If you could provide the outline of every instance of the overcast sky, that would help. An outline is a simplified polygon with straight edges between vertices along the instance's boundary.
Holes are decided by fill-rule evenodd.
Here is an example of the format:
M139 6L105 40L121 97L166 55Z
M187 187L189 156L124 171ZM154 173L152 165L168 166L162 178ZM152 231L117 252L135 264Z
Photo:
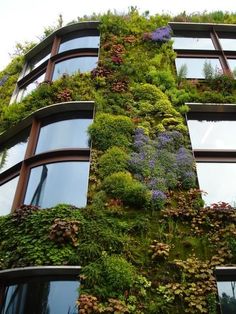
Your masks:
M236 1L234 0L175 0L118 0L116 1L108 0L24 0L0 0L0 22L1 38L0 61L0 71L10 62L9 54L12 53L17 42L32 41L36 41L38 37L42 35L44 27L56 25L59 14L62 14L65 24L72 20L85 15L89 15L93 13L105 12L110 9L111 10L115 9L119 12L127 12L129 7L136 6L141 12L148 11L152 14L161 13L177 14L185 10L187 13L208 11L209 12L218 10L236 12Z

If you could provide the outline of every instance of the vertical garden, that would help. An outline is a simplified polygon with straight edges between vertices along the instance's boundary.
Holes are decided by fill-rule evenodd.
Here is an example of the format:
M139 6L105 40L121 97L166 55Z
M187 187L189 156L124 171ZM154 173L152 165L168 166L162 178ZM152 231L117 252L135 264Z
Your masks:
M208 84L186 79L184 75L176 75L175 62L176 55L172 47L171 30L168 25L170 20L217 23L236 23L236 15L219 12L199 15L195 14L188 16L184 13L174 18L167 15L157 15L139 14L135 8L125 15L109 13L94 18L100 21L100 52L98 66L90 73L80 73L64 77L51 83L44 82L19 103L9 104L17 79L24 63L24 56L17 56L0 74L0 131L4 132L36 110L57 103L71 101L95 101L95 119L89 130L92 145L89 183L88 204L86 208L76 208L72 205L59 204L54 208L39 208L32 206L22 206L9 215L0 217L0 269L39 265L80 265L82 269L80 274L81 288L78 298L79 313L133 313L137 314L176 313L216 313L216 284L214 274L214 267L236 263L236 211L231 205L222 202L205 207L198 189L195 166L184 114L189 110L186 102L201 102L236 103L236 86L233 77L220 77L210 77Z

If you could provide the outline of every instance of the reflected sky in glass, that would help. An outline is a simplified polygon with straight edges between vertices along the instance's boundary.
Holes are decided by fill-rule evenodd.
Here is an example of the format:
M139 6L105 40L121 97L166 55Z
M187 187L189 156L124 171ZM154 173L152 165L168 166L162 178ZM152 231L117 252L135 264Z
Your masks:
M69 50L81 48L97 48L99 47L100 37L98 36L87 36L85 37L80 37L72 39L66 41L61 44L60 45L58 53Z
M217 72L222 70L219 59L205 58L176 58L175 62L176 62L177 73L178 73L181 67L185 65L186 65L187 69L187 73L186 78L190 78L203 79L205 78L204 71L203 72L204 64L205 62L210 63L215 71Z
M236 39L222 38L220 38L220 42L223 50L234 51L236 51Z
M229 64L230 69L233 73L234 71L234 77L236 74L236 59L227 59L227 60Z
M203 50L213 50L215 49L212 41L211 38L200 38L182 37L173 37L172 39L174 40L173 47L173 49L184 49Z
M13 166L24 159L24 157L28 140L29 131L25 131L23 134L18 137L15 141L8 145L1 151L0 152L0 173L1 173Z
M39 206L43 208L48 208L60 203L72 204L78 207L85 207L87 203L88 175L89 177L89 162L81 162L73 161L71 162L63 162L53 163L36 167L31 169L30 177L24 202L26 204L30 204Z
M4 184L0 186L0 215L6 215L10 213L17 185L19 177L18 176Z
M71 75L79 71L79 72L83 73L85 72L89 72L96 68L97 64L98 57L96 56L91 56L89 57L81 57L73 58L62 61L55 64L52 81L53 80L55 80L59 78L64 74Z
M87 131L90 124L92 123L92 119L70 119L68 120L58 121L44 126L41 128L37 146L36 150L36 154L43 152L52 150L56 149L71 148L89 148L89 137Z
M188 124L192 146L193 149L236 149L236 142L235 138L236 130L236 121L208 121L188 120Z
M41 75L31 83L24 88L23 89L22 94L21 92L19 93L23 96L19 96L22 98L20 100L18 96L17 99L17 101L19 101L23 98L25 97L39 86L39 84L43 82L44 81L45 73L44 73Z
M219 298L221 306L221 310L222 314L235 314L236 312L236 282L234 281L218 281L217 284Z
M78 314L78 307L76 303L78 299L79 295L78 288L79 290L79 282L77 281L62 280L54 281L49 281L45 279L42 280L41 277L37 282L37 278L36 278L25 283L21 283L13 285L9 285L6 291L4 303L2 308L0 308L2 314L24 314L29 313L40 314L44 313L51 314Z
M236 206L236 163L209 163L205 162L203 163L197 162L196 164L197 168L197 172L200 189L208 193L207 195L202 195L203 200L205 201L205 205L209 205L215 203L223 201L228 203L232 205L232 206Z

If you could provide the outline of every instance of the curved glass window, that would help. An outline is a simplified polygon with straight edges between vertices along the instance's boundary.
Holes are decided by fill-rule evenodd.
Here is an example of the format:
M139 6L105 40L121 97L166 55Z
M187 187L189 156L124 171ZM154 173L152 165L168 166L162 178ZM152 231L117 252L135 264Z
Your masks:
M45 73L43 73L43 74L39 76L39 77L29 84L27 85L22 89L20 89L17 99L17 101L19 101L24 97L25 97L39 86L39 84L43 82L44 81Z
M223 50L230 51L236 51L236 39L234 38L220 38L220 42Z
M86 36L84 37L79 37L67 40L61 43L59 49L59 53L69 50L81 48L99 48L100 37L98 36Z
M77 57L61 61L55 64L52 80L55 80L59 78L63 75L65 74L67 75L71 75L77 72L82 72L80 73L88 72L92 71L97 65L98 56L89 56L87 57Z
M18 181L18 176L5 183L0 186L0 215L6 215L10 213L11 211L12 204Z
M69 148L89 148L89 139L87 131L89 126L92 122L92 119L71 119L67 120L59 121L41 127L38 141L36 150L36 154L43 152L52 150L56 149Z
M69 161L71 162L60 162L42 165L31 169L27 190L24 203L39 206L45 208L54 206L59 203L65 203L74 205L78 207L85 207L87 203L88 176L89 172L89 162Z
M236 205L236 192L235 188L236 184L236 163L222 163L224 162L219 163L215 162L213 163L209 162L209 163L205 162L203 163L197 162L197 172L200 188L208 194L202 196L206 204L209 205L213 203L222 202L226 202L230 204L235 207Z
M215 49L212 41L211 38L201 38L183 37L175 37L173 38L174 42L173 45L173 49L182 49L201 50L213 50Z
M25 314L27 313L38 314L46 313L51 314L78 314L78 307L76 303L79 296L78 290L79 288L79 282L70 280L52 280L44 278L30 278L25 282L10 285L6 286L3 298L3 302L0 307L0 314Z
M204 64L210 64L215 72L223 71L222 70L222 69L219 59L215 58L178 58L174 61L176 62L177 72L179 73L181 68L185 67L186 71L186 78L190 78L203 79L205 78L204 69Z
M231 72L233 72L235 78L236 74L236 59L227 59L228 62L230 67Z
M29 132L28 128L27 130L22 133L16 138L5 146L3 150L0 151L0 173L1 173L13 166L24 159L24 157L28 140Z
M209 121L205 120L188 120L188 125L190 132L190 136L193 149L236 149L236 143L235 139L236 127L236 121L213 120Z

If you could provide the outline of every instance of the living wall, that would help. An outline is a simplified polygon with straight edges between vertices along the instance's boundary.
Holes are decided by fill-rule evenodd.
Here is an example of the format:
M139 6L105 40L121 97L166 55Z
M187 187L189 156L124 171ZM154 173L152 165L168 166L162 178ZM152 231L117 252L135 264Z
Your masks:
M88 207L80 209L62 204L50 209L41 209L31 206L23 206L10 215L0 218L0 250L0 263L1 269L33 265L82 265L81 277L82 285L78 302L81 313L211 313L216 313L216 285L213 273L215 266L235 262L236 241L235 209L223 202L204 208L200 193L197 188L195 170L184 115L188 109L184 102L235 102L236 92L233 78L226 78L231 84L230 90L223 84L216 92L213 77L208 85L186 80L176 75L174 64L175 54L173 50L169 30L166 26L171 17L166 15L147 16L133 9L126 15L122 16L110 13L100 16L101 47L99 65L90 73L78 74L50 83L43 83L20 103L7 106L23 61L16 59L0 75L1 82L0 91L0 132L4 131L37 109L54 103L76 100L94 100L96 104L96 118L89 130L92 146ZM198 20L204 19L208 14L203 14ZM227 21L235 16L227 14Z

